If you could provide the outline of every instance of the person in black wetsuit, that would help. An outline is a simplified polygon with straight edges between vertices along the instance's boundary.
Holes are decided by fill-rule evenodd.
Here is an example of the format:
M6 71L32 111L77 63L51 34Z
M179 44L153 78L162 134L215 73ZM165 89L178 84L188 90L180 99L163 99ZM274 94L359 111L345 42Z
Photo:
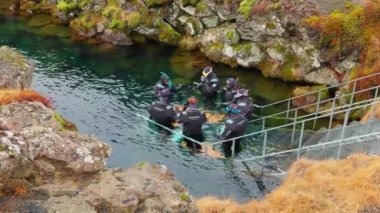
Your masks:
M177 114L177 122L183 124L183 129L182 134L190 138L192 138L198 141L203 141L202 125L206 122L206 117L205 113L200 111L197 107L197 104L198 100L194 97L190 97L187 102L187 109ZM186 145L188 147L197 149L201 149L201 146L187 139L185 139Z
M201 92L207 97L215 97L219 87L219 80L216 75L213 71L212 67L208 66L203 69L201 79L201 85L200 83L201 88Z
M249 97L248 90L246 89L239 89L235 95L233 100L232 102L236 104L243 115L247 117L253 112L254 108L253 102L251 98Z
M173 122L175 121L176 114L174 110L174 107L170 104L169 99L170 93L171 95L169 88L164 89L158 92L159 100L155 102L147 108L151 119L160 124L166 126L171 127Z
M154 91L156 98L159 98L159 93L161 90L168 89L168 90L170 93L168 97L169 97L169 101L170 99L171 93L175 92L176 89L175 89L173 84L169 76L165 73L161 72L161 76L160 79L155 85L153 89L154 89Z
M237 105L233 103L231 103L227 108L228 115L224 125L224 130L221 135L220 137L222 140L226 140L230 139L244 135L247 126L248 126L249 122L247 118L242 114L241 113ZM222 143L222 147L226 157L230 157L232 154L231 146L232 148L233 140ZM240 147L240 139L236 139L235 142L235 153L236 153L240 152L241 148Z
M232 78L228 78L226 82L226 86L222 89L223 101L226 102L231 102L234 98L234 97L238 90L239 89L238 80L237 78L231 77Z

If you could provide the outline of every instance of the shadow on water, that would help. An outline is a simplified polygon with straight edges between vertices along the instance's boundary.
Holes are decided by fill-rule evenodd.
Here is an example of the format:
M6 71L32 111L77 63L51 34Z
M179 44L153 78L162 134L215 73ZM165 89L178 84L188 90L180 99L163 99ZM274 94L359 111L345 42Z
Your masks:
M0 16L0 45L8 45L16 48L35 61L36 65L36 70L33 81L34 89L52 98L57 111L76 124L81 132L97 136L111 145L113 151L107 165L111 167L129 167L143 160L167 165L175 175L195 196L216 195L222 197L231 197L243 201L253 198L259 198L263 196L263 185L250 175L243 171L245 167L237 166L232 160L216 160L192 153L185 149L181 145L170 140L171 136L168 132L158 131L152 132L146 121L140 119L136 114L147 115L146 108L154 99L152 88L159 76L159 71L165 71L176 81L191 82L199 79L201 65L211 63L197 53L188 53L178 52L175 48L153 44L136 45L129 47L114 47L104 44L95 45L82 41L71 41L64 29L59 28L54 36L46 36L41 27L31 27L27 25L28 18L5 18ZM254 99L259 103L267 103L289 97L293 86L278 80L271 80L265 78L257 72L243 69L233 69L222 65L216 65L215 69L223 83L230 75L239 77L240 84L249 88ZM187 97L194 95L201 98L199 93L194 93L190 88L173 97L177 103L184 103ZM210 125L205 126L206 140L216 140L215 131L219 125ZM275 180L268 178L262 182L267 189L271 189L277 184Z

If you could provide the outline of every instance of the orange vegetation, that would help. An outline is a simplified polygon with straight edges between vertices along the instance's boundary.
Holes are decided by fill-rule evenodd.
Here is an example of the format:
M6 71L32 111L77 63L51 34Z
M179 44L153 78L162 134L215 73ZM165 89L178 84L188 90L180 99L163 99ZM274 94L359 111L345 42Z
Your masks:
M321 46L329 49L332 54L332 59L333 61L352 53L353 52L359 50L360 59L360 63L351 73L350 78L353 79L379 72L380 72L380 31L378 30L380 26L380 0L369 0L364 6L348 3L345 9L340 11L335 11L329 15L325 16L314 16L310 17L305 20L309 27L319 31L320 35L319 41ZM370 79L359 81L357 86L356 91L371 87L380 84L380 77L377 76ZM372 97L371 91L357 95L357 98L364 99Z
M197 205L201 212L211 212L216 213L223 212L227 213L238 212L380 212L380 157L357 154L347 159L338 161L332 160L324 161L320 162L303 159L295 163L289 171L288 177L278 189L267 195L265 199L261 201L254 200L246 204L242 204L229 200L221 200L211 197L203 198L197 201Z
M34 101L43 103L46 107L51 107L51 102L48 98L44 97L36 92L31 90L0 90L0 105L4 105L15 101L19 102L30 101L28 102L33 102Z

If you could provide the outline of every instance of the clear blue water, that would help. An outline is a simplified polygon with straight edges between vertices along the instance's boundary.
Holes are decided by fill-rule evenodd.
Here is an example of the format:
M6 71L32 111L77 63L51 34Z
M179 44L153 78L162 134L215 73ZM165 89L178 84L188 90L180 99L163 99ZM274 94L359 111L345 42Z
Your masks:
M108 163L108 167L118 167L127 168L143 160L166 165L174 174L178 180L182 183L197 197L208 195L233 198L243 201L253 198L261 198L264 194L253 177L229 160L218 160L191 153L185 148L170 140L171 135L161 131L152 132L147 122L135 115L138 114L147 115L146 108L154 99L152 88L159 76L159 71L165 71L177 82L191 82L199 78L199 74L181 72L181 63L173 64L173 57L178 55L175 48L153 44L136 45L129 47L104 48L108 46L90 44L85 41L74 41L64 36L46 36L40 28L26 26L27 18L6 18L0 16L0 45L8 45L14 47L35 61L36 67L33 82L33 88L45 95L52 98L56 110L69 120L75 123L81 133L94 135L111 145L112 153ZM223 81L230 75L240 76L240 83L249 88L253 97L259 103L272 102L289 96L292 86L279 81L266 79L257 72L244 70L233 70L227 66L218 65L214 68ZM185 90L173 98L178 102L182 102L189 96L195 93L190 90ZM277 184L276 180L266 176L263 180L268 192ZM209 139L215 138L215 131L216 125L208 125L205 129ZM185 63L182 69L187 69Z

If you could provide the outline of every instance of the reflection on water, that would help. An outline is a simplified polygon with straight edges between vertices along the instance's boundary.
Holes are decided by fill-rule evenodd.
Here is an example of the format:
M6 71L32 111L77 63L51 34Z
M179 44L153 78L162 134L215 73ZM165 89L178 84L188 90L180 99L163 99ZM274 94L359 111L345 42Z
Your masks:
M16 48L35 61L36 65L36 70L33 83L34 89L52 98L57 111L61 112L64 117L74 122L82 133L95 135L111 145L113 151L107 165L111 167L128 167L142 160L166 165L185 186L196 196L213 195L224 197L233 197L244 200L263 196L256 180L249 173L245 167L229 160L215 160L190 152L179 144L170 140L171 135L166 132L153 131L145 121L135 115L138 114L147 115L146 108L154 99L152 87L159 77L159 71L163 71L169 74L172 78L185 83L191 83L199 78L198 70L193 71L190 67L200 67L209 62L198 55L189 59L193 64L189 64L185 57L195 55L186 53L177 52L171 47L149 44L130 47L112 47L105 45L91 45L83 41L74 42L66 36L45 36L40 27L31 27L26 25L25 20L0 18L0 45L9 45ZM264 79L257 71L235 70L225 66L219 65L214 68L223 81L230 76L238 76L241 85L249 88L254 99L260 103L270 102L285 98L290 95L291 85L275 80ZM176 102L183 103L186 98L195 93L191 89L187 89L174 96ZM215 132L219 125L206 125L205 130L208 140L217 138ZM269 190L275 185L273 179L267 178L263 182ZM184 72L180 72L182 63Z

